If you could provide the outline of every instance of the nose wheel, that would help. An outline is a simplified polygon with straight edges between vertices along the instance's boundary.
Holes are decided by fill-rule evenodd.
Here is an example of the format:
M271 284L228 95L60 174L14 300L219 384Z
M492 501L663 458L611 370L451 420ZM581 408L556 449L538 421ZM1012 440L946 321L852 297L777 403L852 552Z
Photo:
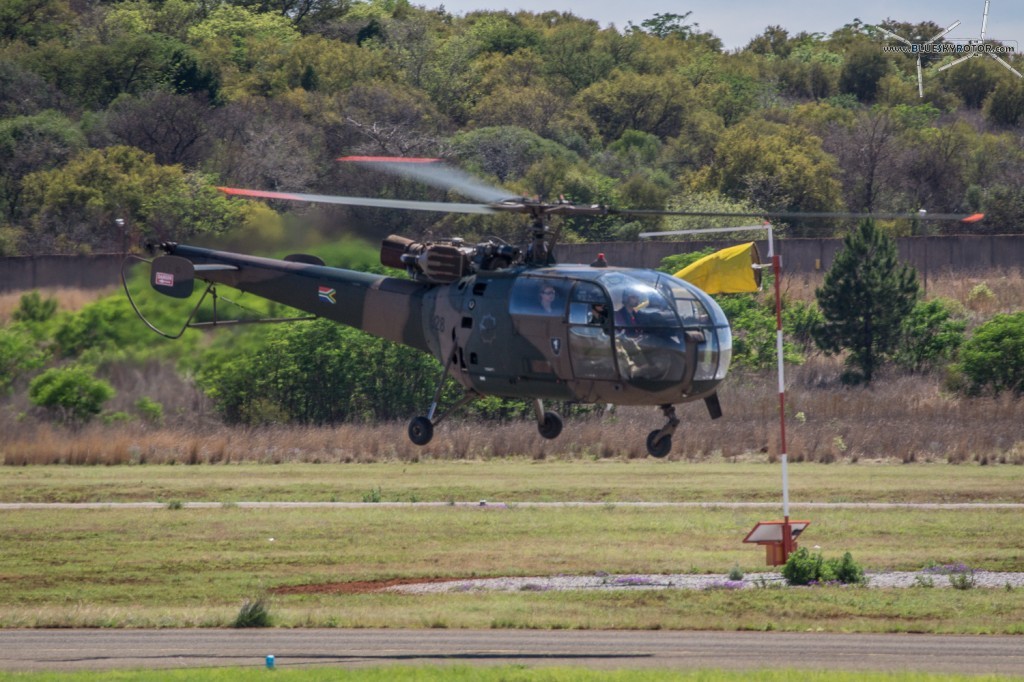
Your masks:
M672 447L672 436L681 421L675 416L675 409L672 404L660 406L666 418L667 422L662 429L652 431L647 438L646 445L648 453L652 456L658 458L662 458L668 455Z

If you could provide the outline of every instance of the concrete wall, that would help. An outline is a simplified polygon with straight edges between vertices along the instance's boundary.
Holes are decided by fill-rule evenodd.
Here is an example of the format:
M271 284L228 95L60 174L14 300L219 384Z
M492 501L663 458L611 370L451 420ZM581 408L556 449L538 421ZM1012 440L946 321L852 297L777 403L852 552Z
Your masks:
M5 257L0 259L0 292L20 291L44 288L76 288L95 289L113 286L120 282L120 265L124 257L114 254L100 254L102 255Z
M1024 235L1018 236L955 236L898 238L897 242L901 258L915 267L923 277L948 271L971 271L1024 269ZM85 256L44 256L0 258L0 292L62 287L85 288L102 288L118 284L122 256L115 253ZM656 268L664 257L699 250L707 246L718 248L734 245L737 241L701 241L673 242L645 241L557 245L558 261L565 263L589 263L600 253L604 253L610 265ZM785 273L797 274L828 270L842 245L839 239L786 239L775 242ZM767 259L767 241L757 240L762 259Z
M943 236L939 237L910 237L896 239L901 259L911 264L924 276L949 271L976 271L996 269L1024 269L1024 236ZM706 246L717 248L735 245L736 241L691 241L685 242L640 241L558 245L557 254L560 262L590 262L602 251L611 265L654 268L666 256L702 250ZM775 248L781 256L784 271L796 274L827 270L842 247L842 239L786 239L775 241ZM763 260L767 260L767 240L757 240L758 248Z

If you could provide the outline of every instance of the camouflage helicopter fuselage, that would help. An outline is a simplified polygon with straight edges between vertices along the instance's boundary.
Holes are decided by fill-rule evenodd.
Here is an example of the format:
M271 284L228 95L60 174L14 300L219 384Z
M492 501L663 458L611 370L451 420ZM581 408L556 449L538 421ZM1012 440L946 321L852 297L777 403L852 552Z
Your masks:
M164 244L166 254L191 262L196 278L233 287L434 355L469 393L516 398L641 405L669 405L712 397L727 371L731 354L731 337L727 320L713 300L694 286L655 271L570 265L540 267L523 265L469 274L449 283L433 283L329 267L302 257L279 260L175 244ZM633 327L622 327L612 313L633 290L646 297L646 320ZM154 261L152 283L158 291L175 277L159 271L178 268L178 284L188 277L186 263L165 257ZM546 286L559 292L559 306L550 312L535 305L538 288ZM603 318L593 314L601 305L606 312ZM708 403L714 417L718 400Z

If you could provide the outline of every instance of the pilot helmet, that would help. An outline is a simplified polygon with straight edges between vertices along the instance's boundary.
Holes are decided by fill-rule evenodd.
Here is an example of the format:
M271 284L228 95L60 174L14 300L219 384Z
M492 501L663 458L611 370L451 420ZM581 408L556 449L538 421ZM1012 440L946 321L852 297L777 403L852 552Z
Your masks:
M647 296L645 292L640 288L636 286L627 286L622 293L622 300L623 304L635 306L646 300Z

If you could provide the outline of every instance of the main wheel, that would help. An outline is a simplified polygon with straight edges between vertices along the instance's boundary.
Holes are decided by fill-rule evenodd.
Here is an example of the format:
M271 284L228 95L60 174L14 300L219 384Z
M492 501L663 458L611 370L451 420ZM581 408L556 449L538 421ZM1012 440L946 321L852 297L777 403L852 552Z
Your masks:
M558 413L551 411L544 412L544 423L538 425L538 430L541 436L547 439L553 439L559 436L563 428L563 423L562 419Z
M665 457L670 451L672 446L672 441L671 436L667 435L657 439L662 430L655 430L650 433L647 438L646 445L649 454L657 458Z
M428 418L419 415L410 421L408 429L408 434L411 441L415 444L421 446L426 445L432 439L433 433L433 426L431 422Z

